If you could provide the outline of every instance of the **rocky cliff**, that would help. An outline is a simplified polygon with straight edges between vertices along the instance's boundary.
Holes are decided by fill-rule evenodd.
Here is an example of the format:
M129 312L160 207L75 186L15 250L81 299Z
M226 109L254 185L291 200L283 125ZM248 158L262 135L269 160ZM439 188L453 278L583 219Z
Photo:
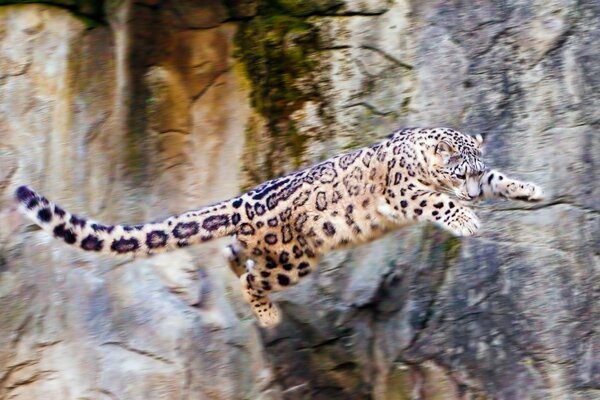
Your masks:
M0 4L0 399L515 399L600 399L600 136L600 7L595 0L523 1L286 0L50 1L39 4ZM428 226L405 230L351 251L332 253L306 282L277 296L286 316L276 330L264 331L256 326L219 251L226 241L141 260L99 258L67 248L26 224L15 212L11 194L19 184L29 183L70 210L109 222L143 222L229 197L266 179L382 138L398 126L451 126L486 138L489 162L515 176L541 183L549 195L543 204L489 203L477 210L485 225L477 237L458 240Z

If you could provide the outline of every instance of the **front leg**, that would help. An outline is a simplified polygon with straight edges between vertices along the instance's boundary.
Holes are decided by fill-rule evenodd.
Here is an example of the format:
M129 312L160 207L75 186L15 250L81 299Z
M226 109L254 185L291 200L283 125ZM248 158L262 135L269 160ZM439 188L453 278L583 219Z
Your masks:
M387 197L378 207L378 211L385 217L392 221L401 225L415 221L422 222L431 222L449 231L456 236L471 236L479 229L480 223L478 218L472 210L443 193L424 190L416 190L418 191L409 192L404 196L391 198Z
M504 198L514 200L520 200L534 202L543 200L544 195L542 189L538 186L532 183L515 180L510 178L496 170L489 170L484 173L480 179L480 197L485 199L496 198Z

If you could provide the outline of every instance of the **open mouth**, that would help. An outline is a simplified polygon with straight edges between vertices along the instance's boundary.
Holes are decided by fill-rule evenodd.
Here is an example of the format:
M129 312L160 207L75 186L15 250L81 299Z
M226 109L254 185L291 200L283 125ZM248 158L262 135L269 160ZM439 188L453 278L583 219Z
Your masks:
M481 194L481 190L480 179L483 174L470 174L465 177L461 177L462 185L455 187L452 193L453 196L462 201L472 202L478 200Z

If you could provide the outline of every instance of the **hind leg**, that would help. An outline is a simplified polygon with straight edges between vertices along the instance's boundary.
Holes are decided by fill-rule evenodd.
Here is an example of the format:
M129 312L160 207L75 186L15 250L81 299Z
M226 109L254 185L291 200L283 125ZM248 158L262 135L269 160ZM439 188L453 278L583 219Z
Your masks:
M240 277L247 272L246 265L248 258L243 247L236 240L231 244L230 244L223 249L223 252L228 262L229 267L236 275L236 276Z
M260 285L258 278L253 270L255 266L253 260L247 260L247 267L248 271L239 277L243 296L246 301L251 307L254 314L258 321L260 326L268 328L278 325L281 320L281 313L278 307L269 299L268 294L272 289L268 286Z
M255 263L251 258L247 262L247 271L240 279L243 293L246 300L251 306L260 325L264 327L272 327L278 324L282 318L279 308L271 302L268 296L270 292L280 291L296 284L311 272L317 260L313 257L308 257L298 246L294 246L292 251L281 250L276 257L266 256L264 260L259 258Z

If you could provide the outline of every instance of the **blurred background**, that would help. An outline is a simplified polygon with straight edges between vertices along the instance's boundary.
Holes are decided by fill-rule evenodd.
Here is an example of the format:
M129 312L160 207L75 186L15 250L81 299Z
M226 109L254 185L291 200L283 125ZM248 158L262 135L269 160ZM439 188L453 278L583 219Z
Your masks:
M475 399L600 399L600 3L596 0L422 0L82 0L0 1L0 399L384 399L388 400ZM484 224L477 237L457 240L428 225L407 229L351 251L331 253L307 280L277 297L286 317L272 332L259 329L240 296L238 284L220 252L226 240L147 259L110 259L73 250L31 227L15 213L11 194L18 185L29 184L71 211L107 222L139 223L234 196L263 181L385 137L397 127L446 126L486 137L488 163L518 178L543 185L548 199L540 204L493 202L476 209Z

